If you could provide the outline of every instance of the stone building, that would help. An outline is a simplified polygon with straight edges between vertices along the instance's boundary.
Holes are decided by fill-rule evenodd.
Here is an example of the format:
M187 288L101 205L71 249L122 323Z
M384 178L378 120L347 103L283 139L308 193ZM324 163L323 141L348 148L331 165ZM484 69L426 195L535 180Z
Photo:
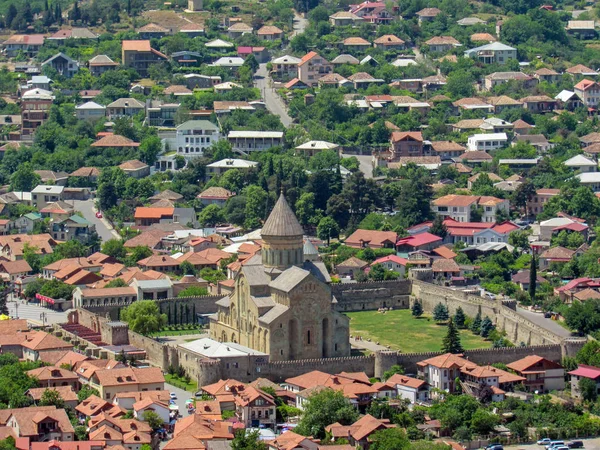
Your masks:
M346 356L350 355L349 334L349 320L345 315L334 311L335 298L331 294L330 278L324 263L304 256L303 229L282 194L262 229L263 246L261 252L245 262L235 280L235 287L233 293L217 302L218 310L210 319L210 337L221 342L234 342L268 354L271 361L295 360Z

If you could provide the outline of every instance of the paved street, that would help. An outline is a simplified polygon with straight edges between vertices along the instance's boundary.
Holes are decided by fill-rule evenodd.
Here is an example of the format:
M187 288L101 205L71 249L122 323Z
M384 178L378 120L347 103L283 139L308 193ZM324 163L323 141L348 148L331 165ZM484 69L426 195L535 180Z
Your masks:
M115 238L120 239L119 235L105 218L99 219L95 216L97 210L95 209L94 200L90 199L85 201L77 200L72 201L76 211L80 211L83 215L85 219L96 226L96 230L102 242Z
M259 68L254 77L255 85L260 91L267 108L272 114L279 116L282 123L286 128L290 126L293 121L287 113L286 108L282 101L274 89L269 86L269 80L268 73L265 62L264 64L260 64Z
M165 382L165 390L168 390L169 392L173 392L177 394L177 398L175 402L179 407L179 411L182 416L185 417L188 415L187 410L185 403L187 399L194 398L194 393L183 390Z
M517 312L521 315L537 325L542 327L562 337L571 337L571 333L553 320L545 318L544 317L543 313L539 313L530 311L517 306Z
M542 446L535 444L522 444L516 445L504 446L505 450L515 450L519 449L536 450L544 450L544 446ZM600 438L593 438L589 439L576 439L578 440L582 440L584 444L584 448L587 450L596 450L600 449ZM569 440L565 440L565 442L569 442Z
M35 305L27 304L20 300L17 308L17 302L12 301L7 303L10 316L21 319L26 319L37 325L42 325L41 313L46 313L45 324L49 325L57 323L63 323L67 321L67 316L65 312L61 312L55 311Z

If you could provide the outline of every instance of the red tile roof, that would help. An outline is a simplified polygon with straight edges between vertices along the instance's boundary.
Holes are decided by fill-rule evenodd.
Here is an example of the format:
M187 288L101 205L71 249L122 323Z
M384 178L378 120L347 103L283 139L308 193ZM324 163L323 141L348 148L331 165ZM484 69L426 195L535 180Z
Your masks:
M597 367L580 364L576 370L569 372L569 375L573 376L577 376L587 378L594 380L598 379L600 376L600 368Z
M396 244L399 246L401 245L405 245L413 247L418 247L440 241L442 241L442 238L428 232L424 232L419 234L399 239Z

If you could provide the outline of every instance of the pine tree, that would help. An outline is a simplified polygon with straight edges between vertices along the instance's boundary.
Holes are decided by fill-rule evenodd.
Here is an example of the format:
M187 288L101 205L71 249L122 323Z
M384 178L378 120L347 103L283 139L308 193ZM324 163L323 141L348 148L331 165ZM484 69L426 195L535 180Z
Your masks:
M535 255L532 255L530 267L529 288L529 294L532 304L535 304L535 300L537 284L537 261Z
M456 327L452 318L448 320L447 333L442 342L442 352L447 353L454 353L452 354L460 353L464 351L461 344L460 337L457 327Z
M486 316L481 323L480 331L480 335L486 339L489 335L494 329L495 328L491 320L488 316Z
M439 303L434 307L433 314L433 319L437 322L443 322L447 321L449 317L449 313L448 309L444 304L440 303Z
M462 329L465 327L465 323L466 317L461 307L458 307L455 314L454 318L454 322L455 324L458 329Z
M481 323L482 323L481 312L479 311L471 325L471 330L474 334L478 334L480 333Z
M11 3L8 8L5 18L5 26L6 28L10 28L12 24L18 13L18 12L14 4Z
M436 216L429 231L430 233L435 235L443 239L447 236L448 231L446 226L443 222L443 220L442 216Z
M421 304L419 300L415 300L415 301L412 307L412 315L417 318L421 316L423 313L423 309Z

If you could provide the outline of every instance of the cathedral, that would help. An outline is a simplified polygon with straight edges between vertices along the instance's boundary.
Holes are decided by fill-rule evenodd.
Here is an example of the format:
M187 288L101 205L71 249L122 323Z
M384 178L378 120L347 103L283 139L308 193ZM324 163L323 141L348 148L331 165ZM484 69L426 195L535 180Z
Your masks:
M217 302L217 313L210 316L210 337L221 342L234 342L268 354L271 361L278 361L350 356L349 318L333 309L336 301L332 295L330 285L331 279L313 244L308 240L304 244L302 228L282 193L261 231L263 243L261 252L244 261L236 278L233 293Z

